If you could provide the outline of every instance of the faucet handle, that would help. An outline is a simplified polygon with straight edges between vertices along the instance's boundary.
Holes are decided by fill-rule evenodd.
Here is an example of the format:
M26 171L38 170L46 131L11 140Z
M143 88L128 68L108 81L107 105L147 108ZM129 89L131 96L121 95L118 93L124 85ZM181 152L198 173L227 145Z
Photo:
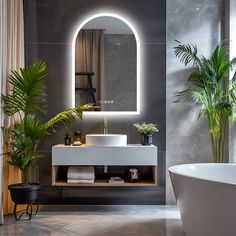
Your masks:
M108 118L104 118L104 122L103 126L104 130L104 134L107 134L108 132Z
M104 118L104 127L108 127L108 118Z

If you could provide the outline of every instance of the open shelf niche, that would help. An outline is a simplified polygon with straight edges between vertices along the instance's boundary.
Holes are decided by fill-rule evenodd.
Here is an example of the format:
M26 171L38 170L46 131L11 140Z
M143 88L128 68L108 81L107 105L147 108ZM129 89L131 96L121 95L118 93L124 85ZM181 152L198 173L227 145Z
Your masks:
M108 173L110 174L100 174L99 168L100 169L104 167L102 166L95 166L95 174L96 178L94 183L88 183L84 184L78 183L67 183L67 172L68 166L52 166L52 186L113 186L111 187L118 186L156 186L157 184L157 166L138 166L140 167L135 166L123 167L125 166L119 167L108 167ZM140 181L138 182L130 182L127 180L127 176L125 174L129 168L137 168L139 171ZM118 176L123 178L125 182L123 183L109 183L109 177L113 177L111 176ZM117 169L115 168L119 168L119 169L123 168L123 171L117 173L117 171L112 172L112 169ZM141 171L145 169L145 172Z

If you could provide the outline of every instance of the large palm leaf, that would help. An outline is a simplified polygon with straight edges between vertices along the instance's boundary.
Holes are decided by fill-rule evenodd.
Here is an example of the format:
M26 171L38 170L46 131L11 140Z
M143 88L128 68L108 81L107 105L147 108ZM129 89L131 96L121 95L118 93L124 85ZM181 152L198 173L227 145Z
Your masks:
M14 71L9 75L8 81L12 88L11 93L5 95L1 95L4 103L4 110L5 114L11 116L16 113L21 112L25 114L30 113L40 112L45 113L44 107L46 95L45 90L45 79L47 75L46 63L40 62L32 66L20 69L20 72Z
M78 116L81 120L83 111L87 110L95 107L89 104L87 105L81 106L69 109L58 114L47 122L45 123L41 122L36 116L32 114L27 114L21 122L15 124L14 128L10 132L10 147L9 154L11 158L9 164L16 166L24 172L28 170L32 165L37 160L43 156L37 154L36 150L41 140L46 136L51 134L55 132L55 127L62 123L71 122L69 121L75 120Z
M68 109L60 113L59 113L55 116L45 123L45 130L47 130L47 132L51 132L55 131L55 127L62 123L64 123L75 120L77 118L83 119L83 112L90 109L94 109L95 107L91 104L85 104L87 105L80 106L73 108Z
M24 116L24 120L20 122L15 124L14 129L11 130L10 135L10 150L9 152L11 159L9 162L11 165L15 165L23 171L28 170L31 165L42 156L36 153L36 149L40 141L44 136L48 134L47 130L45 128L45 124L41 123L39 119L33 115Z

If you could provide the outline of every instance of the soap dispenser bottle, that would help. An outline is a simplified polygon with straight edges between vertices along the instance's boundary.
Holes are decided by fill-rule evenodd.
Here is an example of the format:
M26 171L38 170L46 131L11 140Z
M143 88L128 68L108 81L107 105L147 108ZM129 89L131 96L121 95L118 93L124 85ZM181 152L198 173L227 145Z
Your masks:
M66 134L65 138L64 139L64 144L67 145L71 145L71 139L69 135L70 134Z

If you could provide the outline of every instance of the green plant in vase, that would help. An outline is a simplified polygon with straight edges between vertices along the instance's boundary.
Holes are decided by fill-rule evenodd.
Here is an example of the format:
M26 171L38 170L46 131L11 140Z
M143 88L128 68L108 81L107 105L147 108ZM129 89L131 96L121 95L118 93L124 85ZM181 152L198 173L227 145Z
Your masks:
M186 67L189 63L193 66L193 72L188 76L187 80L190 86L189 88L177 93L177 102L183 101L192 104L197 105L198 110L197 119L204 117L207 119L211 139L212 151L212 161L218 163L225 161L225 150L228 121L234 119L234 114L236 98L236 89L235 72L232 79L229 78L229 71L234 69L236 58L229 60L229 47L227 42L223 41L217 45L211 56L208 58L198 54L198 50L196 45L183 44L178 41L179 45L174 48L175 54Z
M144 122L140 124L136 123L135 122L134 126L141 135L141 144L144 145L151 145L152 143L152 135L155 133L159 132L159 131L156 124L150 123L148 123L148 124Z
M32 66L20 69L20 72L12 71L9 77L8 82L12 85L12 90L7 94L2 96L4 114L14 121L12 126L4 128L7 139L7 145L8 149L6 154L8 155L10 159L9 164L15 166L21 170L22 176L22 184L10 185L9 188L11 191L12 200L15 202L19 201L24 204L33 201L22 196L22 189L28 189L32 187L32 190L38 190L38 187L32 186L28 183L28 171L37 160L43 156L37 153L37 148L41 140L45 137L54 133L57 126L76 119L82 119L83 115L83 111L94 107L90 104L69 109L68 109L58 114L46 122L42 121L41 117L46 113L45 106L46 98L45 85L47 73L46 64L42 62L35 64ZM14 192L17 192L16 189L20 189L21 195L18 193L14 196ZM26 196L27 191L25 191Z

